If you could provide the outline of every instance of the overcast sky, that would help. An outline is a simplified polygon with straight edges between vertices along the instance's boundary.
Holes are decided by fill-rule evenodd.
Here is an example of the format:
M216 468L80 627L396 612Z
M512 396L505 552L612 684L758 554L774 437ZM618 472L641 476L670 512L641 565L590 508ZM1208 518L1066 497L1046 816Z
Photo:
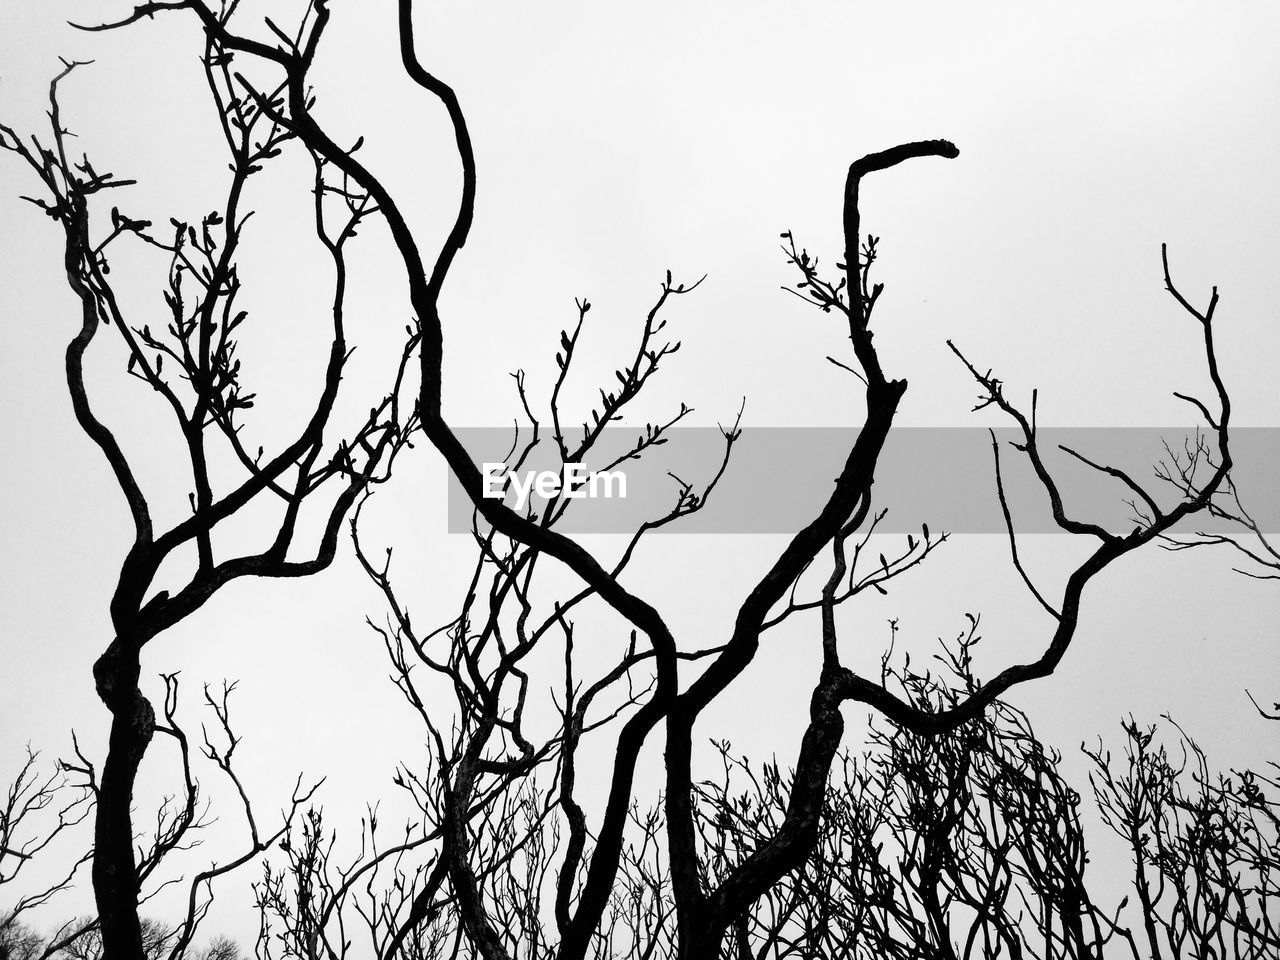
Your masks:
M654 3L524 2L422 5L420 56L458 91L475 141L480 182L475 228L445 292L445 412L459 426L504 426L517 411L508 372L523 366L535 392L548 389L557 332L574 320L573 297L593 299L587 358L607 376L631 341L666 269L704 286L669 309L684 346L654 384L648 417L688 401L701 425L731 418L745 395L747 426L854 425L861 411L855 384L823 358L843 347L838 324L779 290L789 277L776 243L783 229L832 263L839 252L841 183L850 160L905 140L950 138L960 159L915 161L864 184L863 226L882 237L877 341L888 374L911 381L899 422L919 426L990 423L971 412L974 386L944 345L949 337L1023 399L1039 388L1041 422L1058 426L1194 427L1193 412L1170 395L1207 389L1195 327L1161 289L1159 249L1167 241L1176 281L1196 303L1220 285L1218 352L1241 425L1280 427L1280 270L1280 100L1280 9L1273 3ZM61 355L79 320L61 272L57 228L17 196L35 189L27 170L0 156L0 314L8 334L0 358L0 447L5 453L0 570L0 782L27 741L55 755L76 728L91 757L102 754L106 713L94 696L90 666L110 638L106 604L129 534L127 513L101 458L73 423ZM181 668L193 707L199 682L237 676L247 778L274 808L298 769L330 777L324 796L338 818L386 792L392 765L422 738L388 686L378 643L361 621L379 609L345 549L331 570L305 582L234 585L147 650L145 674ZM1150 551L1127 559L1091 585L1079 638L1057 675L1014 697L1078 771L1077 744L1118 730L1120 716L1173 712L1224 767L1275 756L1242 690L1275 696L1280 589L1231 575L1219 557ZM38 130L58 56L97 60L66 82L63 113L96 165L140 182L112 198L128 216L164 221L212 210L223 167L191 22L165 16L118 35L81 35L63 24L129 10L120 3L0 0L0 117L20 129ZM428 250L449 228L458 173L442 111L398 71L393 3L333 2L334 20L315 77L320 117L345 141L366 135L365 159L401 197ZM308 165L288 156L254 186L261 215L246 241L243 272L257 325L243 346L264 419L287 417L317 381L322 346L308 340L308 318L323 307L329 274L307 230ZM983 673L1039 654L1049 625L1019 585L999 536L959 537L890 594L848 612L848 634L873 663L893 616L918 650L959 631L965 611L984 615ZM780 535L658 538L639 555L629 584L657 605L690 648L725 637L739 598L786 542ZM815 624L770 635L755 666L699 729L758 756L793 757L813 675ZM374 506L376 535L395 545L416 610L450 616L466 539L445 534L444 466L421 451ZM101 337L89 389L171 511L183 509L186 491L155 400ZM359 344L355 388L380 371L409 310L386 234L370 226L353 257L352 321ZM163 264L121 252L121 283L138 318L158 318ZM1079 547L1060 537L1035 537L1028 558L1050 593ZM212 922L246 936L244 898L229 895ZM166 771L158 746L147 786L161 789ZM619 542L600 536L589 545L610 556Z

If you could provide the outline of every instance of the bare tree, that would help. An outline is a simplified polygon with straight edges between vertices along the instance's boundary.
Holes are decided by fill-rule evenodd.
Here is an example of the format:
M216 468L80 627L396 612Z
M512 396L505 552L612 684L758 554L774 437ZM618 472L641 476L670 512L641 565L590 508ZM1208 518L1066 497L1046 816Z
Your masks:
M726 957L964 958L1002 956L1048 958L1102 957L1105 944L1129 933L1096 905L1086 883L1087 855L1080 815L1080 796L1057 772L1061 758L1037 739L1025 714L998 700L976 718L942 735L919 734L893 724L873 724L869 745L861 756L842 754L825 799L818 840L801 867L775 884L737 920ZM723 862L718 875L750 856L784 819L794 776L771 763L758 767L721 745L723 774L700 785L699 807L705 845ZM938 710L963 701L977 684L971 661L979 624L973 617L965 633L941 651L942 670L920 673L885 660L883 678L919 708Z
M629 645L615 677L622 680L640 656L653 672L652 691L623 701L627 715L617 735L608 798L587 855L583 820L569 793L562 805L569 830L556 898L559 956L573 960L587 955L613 897L631 811L635 766L641 745L656 725L666 723L665 838L680 957L712 956L732 924L778 881L800 866L814 847L829 774L843 734L842 703L860 701L916 734L941 736L976 718L1014 685L1051 674L1075 636L1083 594L1089 581L1117 559L1164 534L1183 517L1204 510L1230 468L1228 441L1229 400L1217 369L1211 330L1217 295L1202 312L1169 288L1200 326L1219 413L1208 418L1218 444L1219 468L1200 490L1166 509L1118 468L1102 467L1151 508L1151 521L1123 534L1066 514L1055 477L1046 469L1037 446L1034 403L1029 417L1007 398L1001 380L970 367L983 392L979 406L994 405L1016 421L1024 437L1017 447L1030 459L1061 530L1098 544L1067 580L1056 604L1032 587L1054 624L1043 654L1032 662L1007 668L954 703L936 710L895 694L879 680L859 676L840 662L836 607L876 579L847 555L872 516L871 489L879 456L907 383L886 373L872 339L871 318L883 288L869 279L878 241L862 234L858 201L863 177L926 156L955 157L958 150L945 140L911 143L870 155L850 165L843 202L844 252L836 275L822 274L817 263L785 233L788 257L801 274L800 294L847 325L853 355L846 364L864 383L865 418L831 494L744 599L726 642L709 652L683 653L659 611L624 587L619 573L554 528L555 508L524 514L483 495L481 473L442 414L440 292L471 227L476 187L475 165L464 113L452 89L424 68L415 55L411 2L400 2L401 52L407 74L441 101L451 120L464 173L462 196L454 227L430 266L391 192L367 166L327 134L314 116L305 80L330 17L326 3L314 3L295 40L274 28L275 39L264 43L231 30L234 3L217 13L196 0L141 6L118 27L162 10L182 9L198 16L212 45L265 61L283 73L281 102L262 108L375 204L397 244L421 334L421 385L418 407L424 433L445 459L479 514L478 542L499 574L478 622L464 608L449 655L424 655L426 638L410 633L407 644L424 664L446 674L463 702L451 740L428 718L440 773L435 795L440 859L414 900L421 918L446 880L459 924L476 953L489 960L512 955L485 895L485 879L493 864L480 859L470 817L552 751L566 758L571 791L574 719L541 747L526 739L518 718L527 682L518 665L543 634L573 631L560 603L527 635L501 636L493 617L509 599L528 617L524 577L543 553L563 563L582 580L581 598L598 598L647 641L647 649ZM707 888L694 808L693 733L698 717L753 661L763 630L802 609L820 612L823 667L812 694L810 723L804 733L784 819L746 857ZM665 352L647 345L656 331L651 313L636 364L617 373L622 388L604 392L584 431L586 445L634 395ZM796 581L828 547L832 550L832 573L817 600L794 601ZM553 394L553 433L565 463L578 455L563 440ZM697 677L682 685L680 660L707 657ZM935 544L927 535L907 548L905 568ZM515 707L501 707L502 687L515 684ZM562 370L578 334L562 336ZM478 648L488 644L495 662L480 668ZM683 289L667 278L662 299ZM468 631L474 622L487 624L475 638Z
M1153 732L1126 721L1126 755L1119 765L1101 747L1085 750L1094 767L1090 782L1106 821L1131 848L1135 866L1129 894L1107 905L1096 892L1082 794L1062 775L1062 756L1039 740L1025 712L997 700L978 717L942 735L918 734L892 723L873 723L868 748L838 757L823 804L818 839L799 868L783 877L734 920L718 954L728 960L781 960L788 957L955 959L1000 956L1061 960L1115 956L1265 957L1274 955L1277 848L1276 769L1214 774L1204 753L1180 728L1181 761L1153 742ZM262 956L309 957L382 956L433 958L481 956L465 931L455 899L443 881L434 887L428 915L390 950L434 857L413 871L403 868L410 845L368 846L335 878L328 875L335 837L320 830L314 813L290 849L289 869L267 875ZM560 830L544 811L557 805L557 790L530 779L486 805L470 822L478 887L501 944L512 956L555 957L557 951L542 894L557 889ZM694 785L703 888L711 890L774 835L786 819L795 773L772 763L756 764L719 742L720 772ZM660 807L633 810L615 889L592 943L590 957L636 959L672 955L678 938ZM964 633L941 650L941 669L918 672L907 661L885 661L881 680L919 708L938 710L961 701L980 683L972 671L979 624L973 617ZM359 919L360 934L343 925L347 913ZM431 789L430 776L413 789Z
M71 939L59 934L47 938L29 927L24 927L21 936L14 939L15 946L11 955L3 954L8 942L0 944L0 957L11 960L101 960L104 954L101 933L94 918L77 918L63 925L62 929L81 929L85 932ZM145 960L162 960L170 956L178 931L153 918L144 917L140 922ZM193 960L243 960L243 954L236 942L225 936L217 936L203 949L194 949L185 954Z
M972 956L1000 945L1032 957L1095 956L1125 929L1093 903L1083 878L1086 853L1079 824L1079 795L1056 777L1056 759L1032 738L1023 716L1002 703L995 692L1051 671L1069 643L1082 587L1099 569L1203 506L1187 500L1122 538L1064 514L1056 484L1039 460L1034 424L1005 400L999 381L980 373L984 402L1006 409L1025 429L1020 448L1032 458L1062 528L1101 539L1104 546L1070 578L1061 608L1047 606L1060 630L1043 660L979 683L970 669L977 619L949 661L960 685L940 688L932 677L889 670L870 682L838 667L836 607L916 567L946 539L925 529L897 555L866 562L879 519L865 499L832 540L832 571L817 599L799 597L797 575L761 630L810 610L820 611L828 666L813 698L820 708L794 774L784 779L774 767L756 782L756 800L734 814L727 784L718 793L692 781L686 799L695 831L692 854L701 904L744 886L707 947L718 952L725 934L756 956L813 946L819 929L827 951L869 943L865 955L951 955L953 932L963 916L969 935L960 952ZM376 562L359 540L360 510L353 517L358 557L387 600L387 622L372 624L388 650L396 684L424 725L432 755L425 774L402 768L396 781L414 796L424 822L395 847L374 848L326 887L325 907L309 930L326 942L325 916L341 931L342 900L384 864L427 845L433 859L383 889L374 940L380 956L395 956L417 929L430 929L432 950L482 956L571 956L568 935L586 908L592 868L611 870L607 900L593 920L586 956L669 956L684 948L669 791L661 814L640 815L629 791L619 849L605 850L574 795L582 738L621 720L620 738L642 718L660 686L660 651L638 649L634 629L622 635L614 667L583 680L575 653L576 608L597 594L589 585L574 594L538 601L538 550L485 525L477 504L477 562L458 614L444 624L420 630L391 582L391 552ZM847 802L833 808L827 782L839 746L838 707L843 698L870 701L899 728L885 743L891 759L873 772L845 766ZM584 424L582 450L563 440L560 388L569 373L590 304L579 300L577 324L562 333L549 416L559 464L580 463L616 407L607 390ZM555 703L560 722L541 740L530 739L525 718L534 683L523 666L551 637L562 651L565 679ZM671 512L636 529L610 573L620 577L645 533L700 508L714 490L720 471L699 490L680 480ZM508 459L513 471L527 462L539 441L540 423L519 372L515 386L530 428L515 439ZM571 502L560 495L528 507L522 519L552 532ZM666 355L654 309L641 328L639 359ZM865 856L884 830L904 852L897 871ZM805 870L831 832L847 830L818 871L822 888ZM785 235L787 255L811 288L817 265ZM646 456L666 427L647 426L625 456ZM676 661L715 663L730 647L675 653ZM639 393L634 366L618 371L624 404ZM441 697L426 692L434 679L454 696L441 717ZM739 428L724 430L726 469ZM657 307L682 288L667 277ZM841 286L818 288L834 310ZM1025 931L1029 922L1042 936L1033 950ZM862 261L869 266L876 243L867 241ZM554 896L551 910L539 905L544 891ZM545 932L549 912L559 937ZM558 868L547 864L563 844ZM606 708L599 700L621 685ZM275 916L290 913L275 899ZM551 783L535 782L549 767ZM672 785L670 739L667 787Z
M39 755L29 747L14 779L5 792L0 810L0 893L8 893L2 887L11 883L62 835L81 823L92 811L93 792L85 785L74 783L60 766L52 771L42 770ZM46 904L58 894L68 888L79 869L90 857L85 853L73 861L69 870L46 885L18 898L0 917L0 957L5 957L4 950L12 951L15 958L23 957L28 936L21 919L25 913Z
M1115 758L1101 743L1089 749L1091 792L1106 824L1123 840L1132 858L1129 893L1108 907L1098 902L1082 813L1083 797L1060 772L1061 756L1038 739L1025 713L997 700L982 716L943 736L921 736L896 725L876 726L862 756L844 755L828 791L818 842L801 868L775 885L737 923L724 957L962 958L999 956L1047 958L1156 957L1267 957L1275 955L1278 845L1277 767L1216 773L1202 748L1176 723L1173 750L1160 743L1156 729L1125 720L1123 757ZM756 765L721 744L722 773L699 786L699 819L707 862L719 875L751 854L785 814L791 776L772 764ZM943 651L943 671L922 674L886 665L886 678L901 685L914 704L940 707L963 698L974 683L970 651L978 640L974 627Z
M410 333L400 364L388 372L388 390L367 405L367 418L353 425L332 420L350 350L344 316L347 246L359 226L377 204L314 150L314 234L333 262L333 294L323 386L289 441L270 452L250 446L246 429L255 395L243 375L236 342L248 314L236 304L243 284L239 250L249 216L250 181L265 165L296 143L295 132L278 118L286 88L259 91L231 68L232 52L213 30L201 57L216 120L225 140L230 174L222 204L195 224L175 219L163 228L102 207L102 194L133 182L98 170L87 156L76 159L59 100L60 86L81 64L69 62L50 86L48 135L26 137L0 124L0 147L16 155L35 174L43 193L27 198L63 230L66 279L79 305L80 325L66 352L66 381L77 421L108 463L133 519L133 539L124 556L110 607L113 637L93 666L98 695L112 715L108 748L97 783L93 879L106 956L137 960L143 949L138 915L139 881L149 870L134 857L131 804L138 765L158 729L155 710L139 686L143 649L153 639L197 611L220 587L241 577L305 577L330 565L348 510L412 428L412 411L401 411L398 390L417 336ZM101 327L113 327L124 343L127 373L144 383L173 414L175 440L189 462L189 515L164 523L153 516L153 492L145 491L124 444L96 412L85 383L84 360ZM132 318L110 276L110 258L129 240L162 253L167 262L163 293L171 315L162 330ZM277 524L254 549L240 553L215 548L215 532L267 499L279 503ZM157 576L170 557L186 555L194 571L177 584L159 590ZM318 529L318 544L301 548L297 541L312 537Z
M263 834L251 799L235 767L233 758L242 739L232 726L230 700L235 684L224 684L219 692L204 688L204 702L217 724L201 726L201 742L194 746L178 720L179 690L177 675L166 675L162 719L154 730L174 743L180 776L180 792L165 797L154 811L150 833L136 837L136 883L140 892L139 907L167 887L186 883L187 910L177 925L146 917L139 919L144 956L151 960L238 960L239 945L223 935L197 949L195 936L214 899L214 882L259 856L287 834L299 809L311 800L319 784L303 789L300 777L288 809L272 832ZM37 755L30 751L7 795L0 821L4 857L14 865L0 874L0 883L7 883L38 856L46 857L55 839L89 818L102 792L98 773L73 736L74 757L59 762L55 773L39 774ZM92 845L83 844L68 870L53 881L21 896L0 917L0 956L8 960L99 960L107 951L99 915L68 919L50 932L41 932L25 920L32 911L49 905L57 895L69 889L79 868L93 857ZM223 854L189 877L161 877L160 864L174 851L189 851L201 845L200 834L212 821L196 763L201 759L216 769L238 795L246 828L246 841L239 851Z
M172 10L194 16L204 30L206 70L233 157L233 186L225 209L199 225L178 224L172 241L116 213L104 242L89 242L88 198L122 182L68 160L54 93L53 147L30 146L6 129L6 144L39 173L52 198L37 202L67 231L69 280L84 304L84 329L71 348L68 367L78 417L112 463L138 530L112 610L118 636L96 669L101 695L114 714L112 744L100 791L95 876L107 958L137 960L139 945L128 799L136 766L155 723L137 684L140 648L235 576L303 576L330 562L342 520L413 430L420 427L474 505L477 561L458 616L420 631L391 582L390 564L357 550L391 612L382 633L397 685L425 727L431 756L423 771L404 765L397 779L422 816L389 844L380 839L372 809L363 828L364 847L349 868L337 860L318 814L290 844L288 870L265 874L258 891L265 924L259 948L295 957L342 956L350 945L344 913L357 910L378 956L427 955L437 947L490 960L545 955L570 960L602 955L632 896L659 905L644 935L619 946L636 956L716 957L731 932L745 951L754 908L807 863L820 845L831 774L841 750L845 704L863 704L910 736L958 786L968 781L977 741L964 733L1016 686L1052 674L1073 642L1088 584L1113 563L1208 508L1230 471L1228 393L1218 370L1212 331L1218 293L1199 310L1164 275L1169 291L1198 327L1214 398L1197 404L1217 447L1211 476L1166 506L1123 471L1069 452L1118 481L1147 510L1144 522L1121 533L1069 513L1038 446L1035 391L1028 414L1007 395L1004 382L961 357L981 389L978 408L993 407L1012 419L1058 528L1092 549L1056 590L1036 587L1021 564L995 443L997 489L1007 522L1013 563L1050 619L1041 654L944 697L928 696L914 677L861 676L841 659L841 605L917 567L945 539L924 527L891 559L868 557L880 511L873 508L874 475L908 383L886 368L873 339L873 316L885 288L871 278L880 242L863 232L858 201L864 178L919 158L959 156L945 139L901 144L850 163L842 198L843 251L830 273L786 231L783 252L799 276L794 292L840 323L850 342L849 356L832 359L861 381L862 420L831 491L743 598L721 642L699 650L680 644L660 611L625 585L626 568L645 533L699 510L727 466L740 427L726 427L720 470L697 487L679 479L671 511L638 527L619 557L605 562L556 527L568 504L560 494L522 511L485 495L482 473L442 413L442 291L472 226L478 177L465 115L452 88L425 68L415 53L412 0L399 0L400 54L406 74L443 104L450 121L464 182L453 227L435 255L424 253L395 196L353 149L341 146L316 118L308 77L331 18L327 2L313 0L291 34L270 20L242 31L238 0L146 2L108 30ZM337 267L333 338L325 391L297 440L269 460L247 454L239 440L239 415L248 403L232 355L240 194L253 170L295 140L314 160L317 230ZM752 665L766 630L805 613L816 613L821 660L793 775L769 788L786 801L747 846L731 852L704 830L693 753L699 717ZM357 224L375 213L387 225L402 265L416 324L392 389L330 460L322 441L346 354L342 320L343 248ZM101 319L109 319L127 340L132 371L170 401L188 444L195 481L192 515L159 537L123 452L87 406L78 361ZM596 442L675 350L663 312L671 299L694 289L667 276L641 330L637 352L614 374L574 440L560 398L590 306L580 300L576 326L562 332L549 410L552 440L561 469L603 457ZM997 916L1007 868L990 860L947 873L934 855L965 829L947 810L939 823L919 821L923 859L910 884L924 914L895 916L892 924L922 924L940 951L950 940L944 892L981 917ZM171 253L170 296L175 318L166 341L120 318L103 267L104 246L127 233ZM209 531L259 494L285 500L284 520L267 551L214 563ZM1049 939L1083 949L1091 943L1075 879L1037 874ZM592 676L575 657L576 611L589 604L609 610L619 625L612 665ZM611 736L607 798L593 823L576 795L584 736ZM658 726L665 731L663 809L658 820L638 814L634 783L641 748ZM287 560L302 502L332 476L341 489L325 515L321 549L306 560ZM526 709L536 686L528 667L552 648L564 664L553 729L534 731ZM248 477L220 499L213 495L203 452L209 430L230 443ZM161 559L187 544L198 553L197 574L180 592L144 598ZM539 441L540 417L518 372L515 385L532 435L509 458L520 465ZM421 364L416 409L402 418L396 397L412 350ZM623 457L643 457L688 410L650 424ZM161 354L175 360L195 396L188 410L161 374ZM563 564L578 580L570 593L535 577L546 557ZM275 74L275 85L255 86L227 67L233 57ZM442 683L452 700L446 717L421 686L424 673ZM1006 760L1034 783L1047 772L1037 757ZM1063 863L1079 862L1073 839L1047 835ZM326 228L326 199L338 205L344 227ZM1050 817L1039 807L1018 815L1049 831ZM809 571L825 575L816 596L805 596ZM1011 951L1016 933L975 924L991 932ZM184 277L199 286L195 307L181 288ZM375 892L379 871L391 886Z
M1123 725L1125 737L1123 759L1114 759L1101 743L1087 752L1095 765L1090 779L1105 822L1129 847L1133 865L1133 882L1144 920L1145 944L1151 958L1186 956L1255 958L1274 956L1280 948L1280 931L1275 920L1280 897L1280 787L1274 760L1266 771L1213 772L1204 751L1182 728L1166 717L1176 732L1173 751L1159 741L1156 726L1141 727L1131 717Z

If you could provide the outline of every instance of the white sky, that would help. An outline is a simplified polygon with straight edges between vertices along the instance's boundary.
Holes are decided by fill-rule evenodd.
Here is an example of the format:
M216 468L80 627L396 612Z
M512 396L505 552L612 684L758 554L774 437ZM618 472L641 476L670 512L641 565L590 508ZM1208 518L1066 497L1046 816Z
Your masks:
M946 137L961 147L957 161L918 160L864 185L863 225L883 237L878 339L887 371L911 381L900 422L919 425L971 424L972 386L943 344L949 336L1023 397L1039 387L1043 422L1069 426L1182 426L1193 422L1171 390L1205 391L1195 328L1160 289L1159 243L1169 242L1176 281L1198 303L1220 285L1219 355L1241 425L1280 426L1274 367L1280 351L1279 10L1273 3L698 3L629 6L581 2L423 5L421 58L457 89L470 121L481 176L476 226L446 292L446 410L457 425L503 425L516 413L507 372L525 366L534 390L547 387L557 331L572 321L574 295L593 299L590 357L607 377L668 269L705 287L670 308L685 345L653 386L651 417L686 399L702 424L730 418L745 394L747 425L814 426L856 422L857 393L823 357L842 348L837 325L777 289L789 278L776 244L783 228L832 263L838 251L841 182L852 158L906 140ZM105 740L89 667L109 639L106 602L128 535L127 514L99 456L74 425L62 377L62 350L79 321L60 272L57 228L17 197L34 186L13 158L0 158L0 316L10 334L0 355L0 449L6 450L0 564L0 781L26 741L56 754L74 726L94 756ZM377 643L360 622L377 607L346 551L330 572L303 583L235 585L147 651L146 673L182 668L192 706L199 682L237 676L249 780L276 806L296 769L331 777L325 796L337 816L386 791L392 763L421 739L390 693ZM1131 710L1143 719L1171 709L1225 766L1270 757L1242 690L1276 677L1280 590L1231 576L1209 558L1144 552L1096 581L1076 646L1056 676L1019 695L1046 737L1069 755ZM58 55L98 61L66 83L64 115L96 163L141 184L110 199L135 218L197 217L213 204L221 164L191 25L170 16L117 35L80 35L62 24L130 9L127 3L0 0L0 118L37 130ZM334 3L334 23L315 79L323 118L346 139L367 135L366 160L402 198L428 249L451 220L457 171L440 109L398 73L392 3ZM328 274L307 233L308 169L286 160L256 185L261 218L244 251L257 331L243 346L265 417L287 416L316 381L318 351L293 348L323 305ZM988 675L1012 657L1034 656L1048 632L1014 577L999 537L961 538L891 594L850 612L849 635L874 656L892 615L920 648L958 630L965 610L984 613ZM653 542L637 561L633 586L658 604L689 647L726 635L737 600L784 542L778 537L675 538ZM791 756L811 684L815 634L802 628L767 640L758 662L702 730L761 756ZM443 466L422 453L377 506L377 533L398 546L416 609L448 615L465 542L444 537ZM367 384L408 315L404 291L384 233L367 228L356 252L351 314L362 345L354 385ZM147 431L168 428L144 386L126 378L104 330L90 388L172 510L186 499L170 449L151 446ZM118 267L136 316L159 317L158 262L141 256ZM1073 548L1059 538L1039 538L1027 549L1048 584ZM213 924L246 931L243 905L231 897Z

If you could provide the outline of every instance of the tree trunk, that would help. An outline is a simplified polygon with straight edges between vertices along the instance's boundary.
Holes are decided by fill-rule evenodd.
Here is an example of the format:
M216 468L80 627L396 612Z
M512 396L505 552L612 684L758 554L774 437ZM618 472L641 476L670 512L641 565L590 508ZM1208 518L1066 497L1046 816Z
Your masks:
M140 669L137 645L115 642L93 667L97 692L112 714L109 746L102 769L96 811L92 880L101 929L103 960L145 960L138 906L139 890L133 840L131 808L137 770L155 731L154 708L137 687Z

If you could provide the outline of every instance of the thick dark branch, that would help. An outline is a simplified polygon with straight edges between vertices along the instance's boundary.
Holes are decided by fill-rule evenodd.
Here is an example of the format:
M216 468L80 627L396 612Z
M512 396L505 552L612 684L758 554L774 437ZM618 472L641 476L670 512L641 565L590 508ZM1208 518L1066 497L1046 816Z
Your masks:
M866 379L866 416L832 493L816 517L797 534L740 606L732 634L723 651L679 699L668 722L666 807L672 876L683 951L717 950L724 927L745 905L746 888L725 898L714 893L715 911L706 916L708 903L701 889L691 795L692 733L697 716L752 663L768 613L826 545L843 529L858 506L870 497L876 466L907 382L886 380L868 327L869 305L859 254L858 190L862 176L918 156L958 157L958 150L946 140L908 144L862 158L850 166L844 200L844 241L849 295L856 306L850 314L850 334L855 355ZM837 744L842 723L838 709L829 708L830 693L820 689L814 694L814 722L822 731L814 735L825 744L833 735ZM773 869L785 870L799 861L811 838L808 829L790 832L779 846L787 851L776 858ZM819 777L825 784L826 766L818 762L804 774Z

